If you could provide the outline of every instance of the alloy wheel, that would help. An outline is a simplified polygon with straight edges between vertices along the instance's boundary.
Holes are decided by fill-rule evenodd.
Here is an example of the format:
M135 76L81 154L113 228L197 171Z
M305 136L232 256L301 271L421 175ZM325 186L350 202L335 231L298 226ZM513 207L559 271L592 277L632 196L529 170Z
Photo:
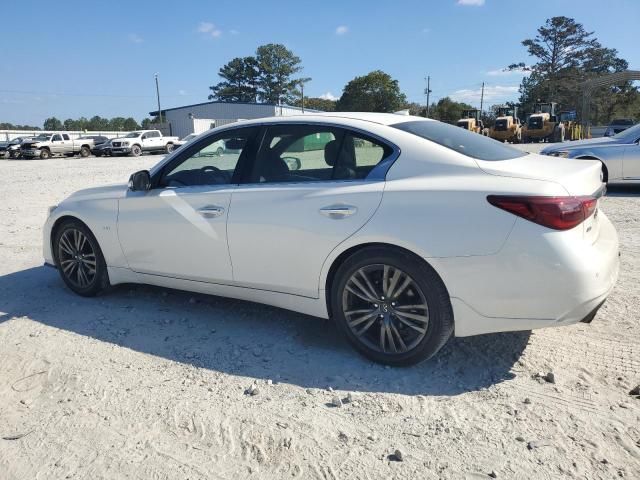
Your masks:
M78 288L85 289L92 285L96 277L97 265L97 261L96 254L91 243L85 234L80 230L73 228L69 228L61 234L58 244L58 258L60 267L63 274L68 281Z
M405 272L393 266L384 264L373 264L358 269L347 280L342 295L342 308L348 327L358 340L375 351L387 354L397 354L409 352L419 344L426 335L429 324L429 308L424 294L416 282Z

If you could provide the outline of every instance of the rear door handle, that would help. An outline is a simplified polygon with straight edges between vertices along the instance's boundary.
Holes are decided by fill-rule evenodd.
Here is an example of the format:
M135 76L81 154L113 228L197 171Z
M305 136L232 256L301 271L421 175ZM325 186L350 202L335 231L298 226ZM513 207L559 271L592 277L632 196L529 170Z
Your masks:
M354 214L357 212L357 208L355 206L345 205L332 205L320 209L320 213L330 218L335 219L340 219L345 218Z
M224 208L219 206L211 205L201 207L198 211L203 217L208 218L215 218L221 216L224 212Z

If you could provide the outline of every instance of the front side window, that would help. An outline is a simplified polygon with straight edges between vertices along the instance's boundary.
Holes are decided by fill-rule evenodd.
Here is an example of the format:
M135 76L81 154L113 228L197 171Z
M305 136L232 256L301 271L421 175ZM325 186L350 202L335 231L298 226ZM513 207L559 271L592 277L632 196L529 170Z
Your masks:
M181 187L207 185L222 185L231 183L241 159L248 155L248 149L255 132L254 128L246 128L221 133L190 145L185 151L184 155L179 157L176 163L169 164L164 170L159 183L161 187Z
M250 183L262 183L303 182L364 179L377 164L391 153L391 148L361 135L339 128L317 125L281 125L268 128L250 178Z

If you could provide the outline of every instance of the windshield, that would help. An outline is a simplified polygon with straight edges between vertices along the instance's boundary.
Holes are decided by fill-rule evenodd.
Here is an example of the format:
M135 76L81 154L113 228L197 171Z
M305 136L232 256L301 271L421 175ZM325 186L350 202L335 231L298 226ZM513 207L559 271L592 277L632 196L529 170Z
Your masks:
M136 138L140 136L141 134L141 132L132 132L128 134L123 138Z
M408 132L441 145L462 154L481 160L496 161L517 158L527 155L527 153L482 135L451 125L436 121L420 120L400 123L390 126Z
M620 139L627 143L633 143L640 139L640 123L634 126L624 130L616 134L612 138Z
M47 140L53 135L45 134L41 134L35 137L34 136L34 140Z

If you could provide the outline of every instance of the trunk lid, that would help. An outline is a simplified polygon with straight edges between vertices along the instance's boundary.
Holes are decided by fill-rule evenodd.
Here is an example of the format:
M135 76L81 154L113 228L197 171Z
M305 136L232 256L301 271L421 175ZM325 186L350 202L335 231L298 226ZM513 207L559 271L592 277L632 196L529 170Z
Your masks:
M498 161L491 161L475 160L484 172L492 175L539 180L544 180L558 183L566 189L569 195L578 196L595 194L602 186L602 169L600 161L571 159L531 154L516 158Z

